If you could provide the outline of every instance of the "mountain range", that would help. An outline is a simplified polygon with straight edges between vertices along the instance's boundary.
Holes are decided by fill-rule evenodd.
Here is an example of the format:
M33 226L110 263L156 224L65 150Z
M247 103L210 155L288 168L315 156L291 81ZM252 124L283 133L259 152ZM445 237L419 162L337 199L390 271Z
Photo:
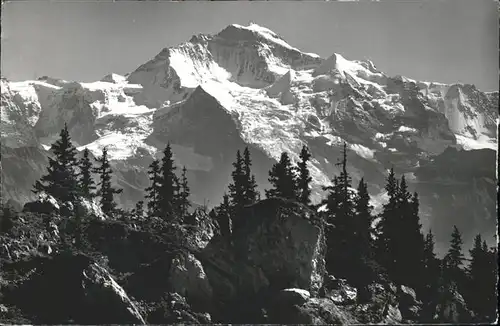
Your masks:
M348 165L355 186L362 176L368 183L374 207L379 210L386 197L384 184L388 169L393 167L398 175L405 175L412 191L418 191L421 201L421 217L424 229L433 228L439 253L446 249L453 224L462 230L467 247L476 233L482 233L492 245L496 227L496 160L498 117L498 92L482 92L473 85L418 81L402 76L388 76L368 60L349 60L337 52L326 58L296 49L271 30L255 24L244 26L232 24L215 35L200 34L177 46L165 48L152 59L126 75L110 74L95 82L86 83L49 77L17 82L1 79L2 200L22 204L33 199L32 184L45 172L50 146L66 122L74 143L80 151L86 147L97 157L106 146L113 165L116 184L124 190L118 198L121 207L130 208L144 198L144 189L149 185L147 168L155 156L159 158L165 145L170 141L178 167L186 166L194 203L218 205L229 182L236 151L248 146L252 156L254 172L261 191L268 187L268 171L283 151L289 152L292 162L297 162L301 147L306 144L314 156L309 166L312 176L313 202L317 203L323 195L322 189L339 170L336 166L344 141L348 146Z

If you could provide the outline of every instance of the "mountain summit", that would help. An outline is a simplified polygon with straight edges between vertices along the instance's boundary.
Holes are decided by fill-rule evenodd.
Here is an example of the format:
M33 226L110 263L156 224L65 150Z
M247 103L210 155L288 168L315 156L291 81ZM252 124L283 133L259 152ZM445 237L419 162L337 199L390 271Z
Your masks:
M229 182L231 166L236 150L248 145L252 153L257 182L267 188L267 171L283 151L288 152L292 161L297 161L301 147L306 144L312 152L313 201L319 198L322 186L330 183L343 142L348 143L350 168L356 183L363 175L378 207L384 199L383 183L387 169L394 166L398 173L405 173L410 183L422 196L422 209L427 227L433 227L452 216L463 230L493 234L495 219L494 155L490 155L497 146L498 92L482 92L473 85L447 84L414 80L401 76L392 77L377 69L372 61L350 60L337 53L325 58L296 49L271 30L255 24L244 26L233 24L214 35L195 35L186 43L164 49L152 59L125 76L111 74L94 83L71 82L47 77L34 81L14 82L1 79L2 151L2 190L5 200L12 199L22 203L32 199L31 187L44 171L48 147L66 121L72 138L82 151L85 146L96 156L106 146L117 175L117 182L124 190L119 201L127 208L143 198L143 189L148 186L147 167L169 141L178 162L187 167L194 199L199 202L219 203ZM447 171L446 176L429 173L457 161L458 157L475 162L486 173Z

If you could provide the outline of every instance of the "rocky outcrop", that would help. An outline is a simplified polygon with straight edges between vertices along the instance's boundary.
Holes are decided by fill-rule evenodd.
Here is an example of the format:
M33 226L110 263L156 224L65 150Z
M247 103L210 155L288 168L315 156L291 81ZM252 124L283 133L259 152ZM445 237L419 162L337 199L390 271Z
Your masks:
M184 297L188 298L190 304L194 307L206 307L213 297L213 291L208 278L200 261L191 253L180 253L172 260L169 275L169 282L173 292L177 293Z
M317 293L322 286L325 269L324 255L326 250L323 226L321 221L315 213L307 207L295 202L274 198L263 201L251 206L247 207L237 219L233 221L233 229L232 240L235 254L251 265L260 267L268 279L280 289L297 287L309 290L313 293Z
M457 323L472 322L473 313L469 309L464 299L457 289L456 285L452 283L444 286L440 289L438 298L437 299L438 304L437 304L434 317L434 322L446 323L459 324Z
M309 291L313 295L317 293L322 284L325 271L324 255L325 249L323 226L312 211L303 205L281 199L269 199L245 208L241 216L233 222L233 232L230 238L216 236L199 255L214 291L215 301L221 302L222 309L228 309L234 305L251 305L240 300L251 300L253 305L259 305L258 300L267 294L290 288L299 288Z
M65 324L69 323L86 324L112 324L116 323L133 324L146 324L137 307L130 299L121 286L119 286L109 272L86 256L78 254L60 254L50 258L35 258L28 261L16 263L26 265L21 270L28 271L17 285L12 287L4 295L5 302L14 305L22 310L34 323L47 324Z

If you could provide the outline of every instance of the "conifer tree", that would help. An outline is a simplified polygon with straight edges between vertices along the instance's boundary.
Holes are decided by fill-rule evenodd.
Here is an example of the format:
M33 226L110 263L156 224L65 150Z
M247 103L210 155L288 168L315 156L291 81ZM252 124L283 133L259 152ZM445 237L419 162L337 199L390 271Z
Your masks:
M100 196L100 202L103 213L110 215L117 211L117 205L114 199L114 195L122 193L122 189L119 189L112 187L111 178L112 180L112 170L109 161L107 153L107 148L103 147L102 156L97 159L97 162L100 164L94 171L99 174L100 181L98 184L100 187L97 193L98 196Z
M248 147L245 148L243 155L243 159L244 181L244 189L245 205L249 205L254 203L257 201L258 195L257 186L256 182L255 177L251 172L251 166L252 164Z
M150 186L145 189L147 193L145 197L148 199L147 207L149 215L158 215L160 207L159 206L159 196L161 184L160 165L159 161L156 158L149 166L148 175L149 173Z
M229 197L231 205L231 217L240 215L240 213L246 202L245 191L246 191L245 184L245 177L244 160L241 155L241 153L238 149L236 157L236 161L232 164L234 168L232 175L233 182L229 186Z
M408 192L408 209L404 209L400 213L403 217L400 228L401 230L400 247L404 247L404 250L399 258L401 263L398 269L400 273L399 278L408 285L415 287L421 286L418 279L410 276L415 273L419 274L423 273L425 268L424 261L425 242L424 237L421 231L421 227L419 215L419 201L418 194L415 192L412 197ZM404 179L403 177L400 185L401 189ZM402 194L403 201L407 197L403 194Z
M231 211L230 199L228 195L229 194L224 193L222 202L219 206L217 212L217 216L221 231L221 235L224 237L229 237L231 232L231 217L230 219Z
M377 249L378 261L389 271L394 269L394 264L397 259L394 249L399 244L395 241L398 237L398 223L398 201L397 194L399 189L393 168L391 168L386 182L385 189L389 198L389 201L383 205L383 210L381 214L379 223L377 225L377 240L376 245Z
M298 193L298 201L306 205L310 205L311 201L310 199L311 191L309 185L312 180L309 169L308 170L307 163L311 159L311 154L306 146L304 145L301 151L300 156L301 161L297 162L298 181L297 179Z
M347 147L345 143L344 144L342 155L342 160L336 165L341 167L341 172L339 176L335 176L332 180L332 186L324 187L324 190L328 191L327 198L322 202L326 205L327 211L326 215L327 227L326 233L327 239L327 253L326 262L328 271L342 277L347 277L352 271L353 266L356 266L356 262L359 261L359 254L355 255L350 255L352 248L357 247L355 231L356 225L354 216L355 214L355 197L351 187L351 178L347 170Z
M270 189L265 191L267 198L280 197L288 199L297 199L297 182L294 169L287 153L283 152L281 155L280 161L274 164L272 168L269 172L269 181L273 187Z
M356 238L355 242L358 246L360 255L367 258L372 256L372 229L373 217L371 214L373 207L369 204L370 198L366 182L365 183L363 177L358 184L358 191L355 200L355 223L354 234Z
M174 163L172 150L171 149L170 143L168 143L163 153L162 164L160 169L161 177L159 196L159 207L160 213L164 219L174 220L176 216L174 216L176 209L176 198L178 186L178 179L175 173L176 167Z
M495 290L496 286L498 266L496 262L496 255L495 251L490 251L479 233L474 239L473 246L469 251L471 256L471 260L468 269L468 274L470 281L467 293L467 305L473 310L477 316L477 322L490 322L494 321L496 312L495 309L497 301Z
M450 247L445 257L445 265L446 271L450 278L454 281L458 283L460 276L460 268L465 258L462 252L462 247L463 243L462 236L456 225L454 225L450 243Z
M81 190L82 196L89 199L95 196L94 190L96 190L95 183L92 176L92 172L94 171L93 165L91 161L89 156L89 152L88 148L84 148L83 157L80 159L79 164L80 171L79 176L79 186Z
M47 174L35 183L33 191L36 194L44 192L63 202L70 201L74 201L80 193L78 185L76 168L77 164L76 153L78 152L72 143L66 123L60 133L60 138L52 144L51 149L55 157L53 158L49 157L49 165L47 168Z
M189 202L190 190L187 178L187 170L185 166L184 166L182 170L181 179L180 177L179 185L178 202L177 204L179 208L179 214L181 219L185 218L188 214L188 210L191 205L190 200Z
M431 229L429 229L429 231L426 236L425 238L424 245L424 266L427 268L432 268L436 262L436 255L434 251L435 245L434 236Z
M472 248L469 252L471 257L471 261L468 269L470 277L474 280L479 280L481 277L480 273L484 265L485 259L485 253L488 249L484 250L482 237L478 233L474 239Z

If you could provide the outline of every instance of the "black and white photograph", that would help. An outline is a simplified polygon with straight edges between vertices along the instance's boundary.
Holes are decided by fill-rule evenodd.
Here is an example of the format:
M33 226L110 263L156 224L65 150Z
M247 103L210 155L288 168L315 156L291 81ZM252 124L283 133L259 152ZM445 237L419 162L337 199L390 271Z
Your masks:
M19 0L1 2L1 90L0 325L66 325L275 324L310 325L493 324L498 322L498 219L499 39L500 4L494 0L222 1Z

